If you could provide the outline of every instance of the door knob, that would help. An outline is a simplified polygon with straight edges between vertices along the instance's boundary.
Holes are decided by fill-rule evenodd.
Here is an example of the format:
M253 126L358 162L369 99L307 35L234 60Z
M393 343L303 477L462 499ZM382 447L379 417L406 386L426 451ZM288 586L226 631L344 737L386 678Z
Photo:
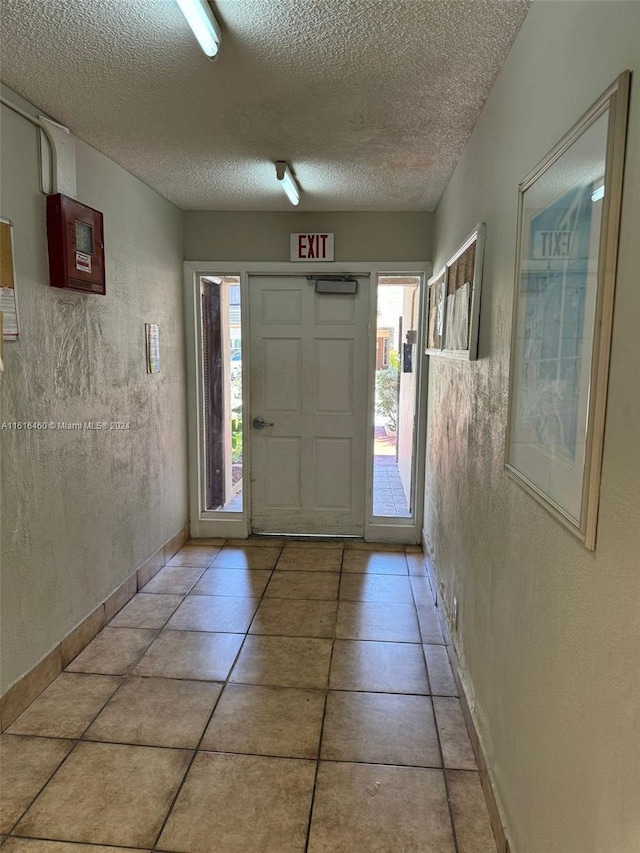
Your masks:
M262 417L257 417L253 419L252 424L255 429L260 430L264 429L268 427L272 427L274 424L271 422L266 422Z

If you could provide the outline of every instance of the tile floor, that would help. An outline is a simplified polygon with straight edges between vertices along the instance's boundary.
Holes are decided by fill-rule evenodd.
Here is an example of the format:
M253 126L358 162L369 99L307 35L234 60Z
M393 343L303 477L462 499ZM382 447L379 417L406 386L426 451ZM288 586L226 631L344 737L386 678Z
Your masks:
M420 554L413 548L269 541L242 542L208 540L186 545L69 665L0 738L2 769L0 832L4 853L114 853L118 850L196 853L496 853L472 749L464 725L439 620Z

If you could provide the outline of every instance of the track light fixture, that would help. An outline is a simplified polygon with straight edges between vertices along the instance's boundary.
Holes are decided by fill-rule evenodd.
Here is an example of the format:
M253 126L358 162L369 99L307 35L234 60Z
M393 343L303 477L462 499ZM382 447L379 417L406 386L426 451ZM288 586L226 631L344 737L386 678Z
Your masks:
M207 0L176 0L177 3L184 15L206 56L211 60L216 58L221 40L220 28Z
M276 161L276 175L279 182L290 201L294 206L299 204L300 194L300 190L288 164L284 161Z

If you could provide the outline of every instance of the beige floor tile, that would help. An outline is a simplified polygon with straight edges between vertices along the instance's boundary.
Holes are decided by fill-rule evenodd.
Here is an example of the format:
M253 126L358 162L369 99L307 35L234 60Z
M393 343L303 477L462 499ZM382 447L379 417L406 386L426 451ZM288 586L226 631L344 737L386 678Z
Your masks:
M242 643L243 636L238 634L170 631L163 631L132 672L133 675L164 677L189 680L225 681Z
M172 557L167 563L168 567L179 566L205 568L210 564L220 551L220 547L214 546L190 546L185 546Z
M423 643L428 644L444 644L445 641L440 622L439 613L438 609L432 605L424 605L418 604L416 608Z
M363 691L414 694L428 694L428 686L425 665L421 647L416 644L350 641L346 640L335 640L330 677L330 688L334 690Z
M265 598L261 602L251 626L250 634L333 638L336 620L337 601Z
M281 548L265 546L232 547L226 546L213 561L212 566L223 568L268 570L273 569L281 552Z
M104 605L100 605L91 612L79 625L63 638L60 644L61 659L63 668L74 659L99 632L105 626L105 612Z
M420 634L414 606L407 604L383 604L372 602L350 601L341 600L339 604L336 633L336 637L343 639L353 639L420 643Z
M321 751L321 758L340 761L430 767L440 767L442 763L430 697L375 693L338 692L330 691L328 696Z
M477 770L477 765L460 706L459 700L455 698L437 697L433 699L445 767L450 769L471 770Z
M123 853L122 847L105 847L92 844L76 844L71 841L40 841L34 838L17 838L13 837L7 839L1 853ZM131 847L126 847L126 853L149 853L148 850L141 850Z
M183 595L152 594L138 593L111 621L108 627L117 628L139 628L158 629L162 627L176 609L182 600Z
M283 758L199 753L192 766L158 844L160 850L190 853L212 853L212 839L215 839L215 849L225 853L300 853L304 852L315 770L315 762Z
M399 552L404 552L405 546L401 544L389 543L366 542L358 540L347 540L345 543L345 550L390 552L388 553Z
M420 577L426 577L427 575L424 556L422 552L411 552L407 551L406 556L409 573L410 575Z
M185 544L172 556L176 556L180 554L187 554L191 553L203 556L207 555L211 556L215 556L222 548L226 544L226 540L218 539L209 540L208 544L201 540L194 540Z
M243 597L190 595L183 602L166 625L169 630L192 631L205 631L229 633L243 633L247 631L259 603L259 599Z
M331 652L331 640L291 637L248 636L230 678L230 682L276 686L306 688L326 688Z
M344 544L342 540L322 540L318 539L302 540L290 539L285 541L285 548L288 549L294 548L303 549L326 549L341 550L344 548Z
M188 528L188 524L184 524L183 528L166 541L163 547L163 554L165 562L166 562L178 552L184 546L189 534Z
M161 546L158 550L148 557L136 570L136 579L138 592L143 587L158 573L165 563L164 546Z
M5 842L2 853L123 853L123 848L99 845L88 845L64 841L60 842L12 837ZM140 849L126 848L126 853L150 853Z
M228 541L227 539L221 538L201 537L203 538L192 538L187 541L184 547L194 546L216 548L221 549Z
M310 572L286 571L282 572L275 570L265 593L265 597L272 598L303 599L317 599L332 600L337 598L340 576L338 572Z
M2 728L6 729L28 706L60 673L62 669L62 661L61 646L57 646L34 667L8 689L0 699L0 723Z
M443 696L458 696L457 687L450 664L446 646L442 645L425 645L424 648L432 694Z
M105 624L109 622L133 597L137 593L138 587L137 570L123 581L119 586L107 599L104 603L105 619Z
M121 677L78 673L62 673L31 705L8 730L9 733L18 734L68 738L79 738L122 681Z
M85 734L85 739L90 740L176 748L196 748L222 688L219 684L168 679L129 677Z
M236 684L229 684L224 689L201 745L202 750L233 753L244 753L297 758L317 758L324 705L324 691L274 687L265 687Z
M446 770L446 774L459 853L496 853L497 848L478 772L451 770Z
M292 570L300 571L338 572L341 568L343 552L341 548L320 548L287 546L283 551L276 567L278 571L288 571Z
M0 832L8 833L16 822L23 814L47 780L55 771L74 745L71 740L51 739L3 734L0 738L0 764L2 771L2 780L0 802Z
M422 578L411 574L410 581L415 601L417 605L425 605L432 606L434 602L430 584L426 576Z
M19 823L15 834L51 839L148 848L152 845L190 761L191 753L183 750L81 742L46 787Z
M455 853L443 775L440 770L405 767L320 762L311 825L308 853L424 853Z
M252 537L245 539L230 539L226 541L226 546L230 548L261 547L276 548L280 549L285 545L285 539L266 536L264 537Z
M67 667L67 671L109 674L126 674L138 660L157 635L157 630L106 627L98 635Z
M197 568L177 566L166 566L159 571L142 589L142 593L167 594L172 594L183 595L189 592L197 581L201 578L205 570L201 568Z
M263 594L271 576L271 570L228 569L212 568L207 570L192 590L190 594L199 595L218 595L222 596L259 597Z
M348 574L343 573L340 586L340 598L345 600L366 601L383 603L412 604L413 600L410 584L408 577L373 574L354 573Z
M393 575L407 575L408 571L406 558L404 553L389 553L374 551L351 550L344 553L343 571L348 572Z

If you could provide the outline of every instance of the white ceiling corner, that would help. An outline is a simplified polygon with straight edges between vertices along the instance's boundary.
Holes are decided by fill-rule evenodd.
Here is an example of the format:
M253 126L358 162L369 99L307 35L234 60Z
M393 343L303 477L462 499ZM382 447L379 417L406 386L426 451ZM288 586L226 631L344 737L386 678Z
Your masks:
M275 159L289 160L303 191L300 210L431 210L435 208L529 7L529 0L220 0L211 3L223 30L219 59L210 63L202 54L174 0L47 0L2 0L2 82L184 209L291 210L275 179Z

